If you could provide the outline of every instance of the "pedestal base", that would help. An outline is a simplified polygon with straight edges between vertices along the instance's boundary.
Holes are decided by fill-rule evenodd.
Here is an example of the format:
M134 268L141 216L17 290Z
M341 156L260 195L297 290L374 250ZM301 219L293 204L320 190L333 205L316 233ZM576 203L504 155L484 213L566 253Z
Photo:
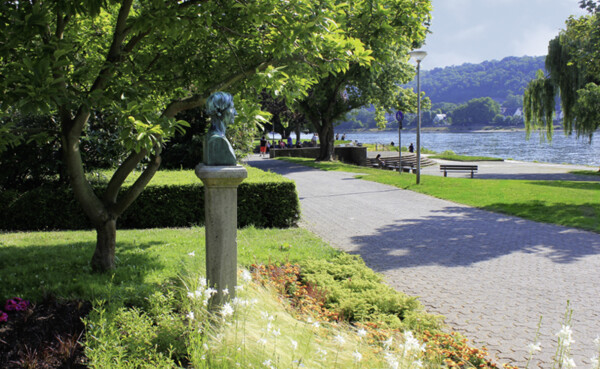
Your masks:
M196 168L196 174L204 184L205 190L205 224L206 246L206 269L208 285L219 292L211 299L211 306L218 306L235 296L235 287L237 283L237 186L248 176L245 168L241 166L207 166L200 163Z

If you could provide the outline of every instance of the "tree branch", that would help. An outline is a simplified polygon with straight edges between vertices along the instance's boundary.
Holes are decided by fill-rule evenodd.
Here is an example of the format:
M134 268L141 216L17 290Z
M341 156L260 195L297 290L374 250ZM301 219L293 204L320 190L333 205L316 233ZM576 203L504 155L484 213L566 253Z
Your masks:
M134 150L118 168L113 175L106 188L103 198L105 203L109 206L111 206L115 204L119 192L124 182L130 174L147 154L147 150L143 149L136 153Z
M243 79L251 76L255 74L259 71L265 70L272 62L264 62L254 68L246 70L229 77L229 78L218 83L204 95L198 94L183 100L172 101L165 109L162 115L171 118L175 117L179 112L195 108L204 105L209 96L213 93L227 88L233 85Z
M116 216L120 216L136 199L153 177L160 166L161 160L160 154L162 150L160 143L155 144L155 154L151 156L149 164L142 174L126 192L120 200L111 207L111 213Z

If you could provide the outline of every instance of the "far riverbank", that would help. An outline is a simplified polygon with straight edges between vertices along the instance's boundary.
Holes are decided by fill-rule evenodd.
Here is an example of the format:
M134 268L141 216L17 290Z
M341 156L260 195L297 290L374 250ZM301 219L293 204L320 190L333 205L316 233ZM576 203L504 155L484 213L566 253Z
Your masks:
M422 130L421 135L421 147L437 152L452 151L457 154L473 156L487 156L533 162L559 163L594 166L600 166L600 142L596 140L591 142L586 138L578 138L574 136L565 136L561 130L555 132L552 142L547 141L536 132L532 133L528 141L524 128L513 130L480 130L458 131ZM416 144L416 130L402 130L399 137L398 130L387 130L385 131L335 131L341 135L345 134L347 140L357 141L361 143L382 144L389 145L392 141L397 146L399 139L402 146L407 146L411 143Z

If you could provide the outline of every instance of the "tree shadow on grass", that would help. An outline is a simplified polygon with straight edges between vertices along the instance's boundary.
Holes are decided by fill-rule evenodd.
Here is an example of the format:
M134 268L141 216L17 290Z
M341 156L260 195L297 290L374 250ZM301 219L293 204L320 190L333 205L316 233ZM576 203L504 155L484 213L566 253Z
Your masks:
M396 220L388 223L374 230L371 234L352 237L353 243L359 247L354 251L361 255L367 264L379 272L396 269L424 266L462 267L516 253L538 254L551 260L555 263L572 263L587 256L600 254L600 235L594 233L524 220L520 218L489 212L467 207L449 207L420 218ZM550 212L563 210L561 205L546 207L545 211Z
M583 190L589 190L596 191L600 190L600 182L591 182L561 181L531 181L527 183L533 185L534 185L564 188ZM600 197L600 193L597 193L596 196Z
M0 301L17 296L34 301L41 301L47 294L66 299L81 299L85 300L104 299L120 299L130 303L140 302L149 292L158 288L158 282L149 282L147 276L155 270L163 268L163 264L158 258L145 250L161 244L157 242L138 243L134 242L119 242L116 255L117 267L115 271L100 274L91 272L90 262L95 246L95 242L74 242L70 240L63 243L53 241L53 245L33 244L23 247L0 245Z
M483 209L501 213L512 214L527 219L534 219L540 222L562 225L562 226L582 229L598 233L600 233L600 205L596 203L570 204L560 203L555 203L549 204L542 201L529 201L531 202L514 204L510 203L497 203L484 207Z

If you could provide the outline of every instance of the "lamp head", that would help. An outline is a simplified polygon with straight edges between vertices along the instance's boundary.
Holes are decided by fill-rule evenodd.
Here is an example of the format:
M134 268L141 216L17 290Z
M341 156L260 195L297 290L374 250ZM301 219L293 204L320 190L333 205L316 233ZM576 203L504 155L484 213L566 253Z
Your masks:
M422 61L427 55L427 52L422 50L415 50L410 52L409 53L410 57L415 59L418 62Z

